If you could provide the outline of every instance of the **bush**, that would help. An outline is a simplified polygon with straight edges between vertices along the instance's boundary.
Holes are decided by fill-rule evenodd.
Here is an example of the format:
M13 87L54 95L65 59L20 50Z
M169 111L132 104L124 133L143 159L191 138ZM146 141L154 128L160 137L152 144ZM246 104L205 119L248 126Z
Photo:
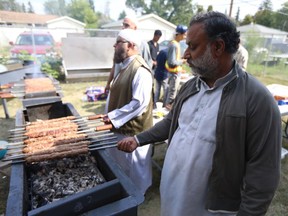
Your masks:
M61 81L65 80L65 76L63 72L62 59L61 57L54 55L50 55L52 56L46 56L42 61L41 67L41 71L42 71L50 75L54 78L60 81Z

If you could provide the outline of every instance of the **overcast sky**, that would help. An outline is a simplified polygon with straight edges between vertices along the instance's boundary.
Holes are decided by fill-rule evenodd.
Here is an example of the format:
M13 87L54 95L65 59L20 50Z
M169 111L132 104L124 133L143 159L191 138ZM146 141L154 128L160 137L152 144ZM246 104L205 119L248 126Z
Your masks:
M94 0L95 9L103 13L109 11L110 17L116 20L118 19L120 13L124 10L129 15L133 14L133 12L125 7L126 0ZM240 19L243 19L247 14L251 14L251 15L255 14L263 0L233 0L232 16L235 17L239 6L240 8ZM229 13L231 0L192 0L193 3L197 3L203 6L206 10L208 6L212 4L214 10L224 13ZM44 12L43 4L46 0L15 0L18 2L24 2L27 6L29 1L30 1L33 6L36 13L43 14ZM275 11L280 8L283 3L288 1L288 0L272 0L273 11ZM70 1L66 0L66 3ZM109 10L106 9L109 8Z

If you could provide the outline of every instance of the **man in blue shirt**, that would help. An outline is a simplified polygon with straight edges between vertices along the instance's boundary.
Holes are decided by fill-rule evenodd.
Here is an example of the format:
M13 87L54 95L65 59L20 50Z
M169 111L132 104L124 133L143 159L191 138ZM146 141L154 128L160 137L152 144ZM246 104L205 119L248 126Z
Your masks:
M159 99L161 91L161 86L163 89L163 94L164 92L163 101L163 106L165 106L165 102L167 97L168 89L168 72L166 68L165 67L165 63L167 59L167 56L168 48L167 48L160 51L156 58L157 65L155 71L154 78L156 79L155 90L154 101L155 103L159 101Z

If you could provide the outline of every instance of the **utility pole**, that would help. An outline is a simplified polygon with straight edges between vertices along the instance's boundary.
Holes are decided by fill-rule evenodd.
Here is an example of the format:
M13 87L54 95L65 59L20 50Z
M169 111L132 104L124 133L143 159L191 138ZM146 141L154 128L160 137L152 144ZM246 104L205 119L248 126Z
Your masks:
M232 15L233 1L234 0L231 0L230 6L229 17L233 16Z

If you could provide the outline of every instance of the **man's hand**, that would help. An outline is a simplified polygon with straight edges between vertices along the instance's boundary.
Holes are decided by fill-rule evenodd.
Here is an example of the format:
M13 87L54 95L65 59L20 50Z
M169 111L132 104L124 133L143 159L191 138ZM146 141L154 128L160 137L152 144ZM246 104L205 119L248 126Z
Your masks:
M122 151L130 153L134 151L138 146L138 144L135 138L133 137L128 137L126 138L125 138L121 140L116 144L118 144L117 148Z
M105 93L107 93L108 94L110 90L110 83L106 83L108 84L105 86Z
M103 118L103 122L106 124L111 124L111 121L109 117L107 116L109 115L104 115Z

